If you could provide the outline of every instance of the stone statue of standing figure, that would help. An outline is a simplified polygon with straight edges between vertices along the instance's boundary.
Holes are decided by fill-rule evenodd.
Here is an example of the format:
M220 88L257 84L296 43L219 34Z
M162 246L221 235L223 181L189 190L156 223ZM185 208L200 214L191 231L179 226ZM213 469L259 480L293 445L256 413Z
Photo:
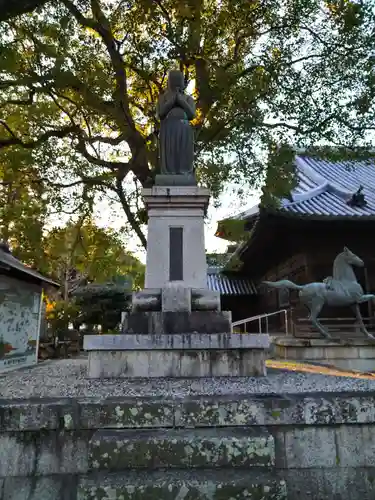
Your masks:
M162 177L171 176L183 176L186 178L194 179L194 131L189 122L195 117L195 103L192 97L184 93L185 87L184 74L180 71L174 70L169 72L168 79L168 88L160 97L157 104L157 115L160 120L159 146L160 164L160 173ZM185 184L187 179L181 183Z

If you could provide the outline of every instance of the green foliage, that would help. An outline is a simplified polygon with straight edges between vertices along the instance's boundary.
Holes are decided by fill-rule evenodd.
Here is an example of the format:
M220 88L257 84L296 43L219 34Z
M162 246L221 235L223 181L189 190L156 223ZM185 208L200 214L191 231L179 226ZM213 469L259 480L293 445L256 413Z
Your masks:
M20 149L15 153L9 149L2 153L0 161L0 177L2 181L0 185L0 238L9 243L15 256L19 258L26 264L39 268L43 267L43 254L41 250L43 238L43 230L48 214L48 190L39 177L38 170L31 164L30 151Z
M363 147L348 149L337 147L329 147L325 146L319 147L314 146L316 147L311 147L306 150L306 155L317 158L321 159L325 159L334 162L343 161L347 162L349 170L351 166L351 162L361 161L362 162L374 161L375 157L375 151L367 149Z
M238 243L247 240L249 237L249 231L245 229L246 220L230 219L226 219L219 222L218 228L216 233L216 237L217 236L229 241Z
M72 274L76 275L89 282L104 283L111 280L118 281L120 276L125 276L131 281L131 285L136 289L143 287L144 273L144 266L132 255L126 251L119 235L113 230L100 228L90 221L84 222L71 223L61 228L55 228L48 233L44 239L44 249L49 268L49 273L64 286L66 280L69 289L69 280Z
M262 3L245 0L156 1L146 0L125 3L119 0L62 0L47 3L35 13L18 16L3 23L0 38L0 103L2 114L0 125L0 164L10 165L3 151L10 152L14 169L26 148L28 157L27 164L33 166L53 194L49 200L58 211L68 206L80 213L93 211L97 200L104 197L120 204L130 226L145 246L146 242L142 229L146 220L139 202L140 188L153 178L157 165L157 152L155 106L158 95L165 85L166 70L177 66L183 70L197 101L197 117L193 124L196 130L196 161L198 178L218 196L228 182L259 187L266 176L270 192L264 195L262 202L268 206L293 185L293 173L275 145L302 147L336 145L340 151L354 151L360 146L368 150L373 122L375 90L374 63L374 10L371 2L308 0L269 1Z
M278 208L281 198L290 198L292 190L296 187L297 179L294 160L295 158L295 152L293 149L286 145L279 147L275 144L271 150L268 159L265 184L262 190L261 206L269 208Z
M235 272L241 269L243 263L239 257L237 256L239 255L233 255L230 260L226 266L226 271L230 271Z
M223 267L226 263L229 257L228 253L221 253L223 254L215 253L209 253L211 254L206 254L206 258L208 266L221 267Z
M70 323L75 322L79 314L79 307L73 301L67 300L58 300L50 304L47 308L46 318L52 330L54 335L62 338L68 329Z
M100 285L92 285L80 287L72 293L74 302L79 309L80 312L75 324L86 324L89 328L95 325L101 325L103 333L107 333L117 327L121 319L121 313L129 309L131 301L131 287L112 283Z

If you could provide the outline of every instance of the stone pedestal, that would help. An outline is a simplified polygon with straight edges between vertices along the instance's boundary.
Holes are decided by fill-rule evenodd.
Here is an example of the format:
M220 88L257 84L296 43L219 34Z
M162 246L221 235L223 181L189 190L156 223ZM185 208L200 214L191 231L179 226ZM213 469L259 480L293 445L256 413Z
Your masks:
M329 340L330 339L298 339L290 337L282 337L274 339L274 351L277 357L289 360L303 362L311 362L334 367L344 370L352 370L364 372L375 372L375 342L369 340L365 338L361 339Z
M148 240L145 285L145 289L162 288L171 281L179 281L189 288L207 288L207 269L204 239L204 217L209 201L209 189L193 186L156 186L143 190L143 197L148 213Z
M121 335L85 336L84 349L89 352L89 362L88 377L93 378L106 378L121 377L125 378L262 376L266 374L265 357L269 344L269 335L232 334L231 311L221 311L220 294L207 289L207 269L204 238L204 216L209 202L209 190L192 185L178 186L174 184L179 176L163 176L156 181L169 181L167 186L156 185L151 189L144 189L143 194L149 217L146 274L146 286L144 290L133 293L132 310L122 316Z
M175 378L206 377L262 376L266 375L265 362L265 353L269 346L269 335L255 334L193 334L153 335L119 334L121 335L89 335L84 337L84 349L89 351L88 377L93 378L148 378L171 377Z
M187 288L177 283L170 283L161 290L146 290L134 293L133 298L132 311L124 316L121 335L84 336L84 349L89 352L89 361L88 376L92 378L106 378L121 377L125 378L192 377L201 377L262 376L266 375L265 356L270 344L269 336L258 334L232 334L231 312L220 310L220 296L207 290L199 290Z

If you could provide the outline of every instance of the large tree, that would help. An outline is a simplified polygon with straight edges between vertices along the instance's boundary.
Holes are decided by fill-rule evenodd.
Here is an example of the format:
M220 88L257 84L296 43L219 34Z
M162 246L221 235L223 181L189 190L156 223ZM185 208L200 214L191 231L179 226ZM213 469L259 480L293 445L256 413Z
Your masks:
M2 182L0 186L0 239L11 247L13 254L25 263L36 268L43 268L43 232L49 213L49 189L42 183L37 181L39 177L38 171L33 164L29 150L20 149L15 153L12 149L3 152L0 167L0 174Z
M282 144L306 147L314 143L331 144L351 149L365 145L372 118L374 90L373 61L373 36L374 14L371 5L349 1L295 0L180 0L61 0L48 3L38 12L10 19L2 24L0 74L0 146L3 152L15 147L35 151L44 161L42 179L50 186L69 186L72 200L86 197L90 206L97 195L112 196L120 203L130 225L146 247L146 240L142 230L144 213L139 202L139 188L151 182L157 169L157 123L154 112L156 100L165 85L167 70L177 66L182 70L197 102L197 117L193 124L196 130L196 162L198 178L218 195L227 182L255 184L260 182L268 161L268 171L276 166L275 185L283 184L290 174L291 150Z
M133 255L125 250L124 244L120 237L115 231L98 227L89 220L81 219L77 222L70 222L66 226L54 228L45 235L43 246L45 261L49 274L62 284L62 294L66 300L70 293L83 284L92 283L98 283L116 282L122 277L129 281L128 288L143 286L144 266Z

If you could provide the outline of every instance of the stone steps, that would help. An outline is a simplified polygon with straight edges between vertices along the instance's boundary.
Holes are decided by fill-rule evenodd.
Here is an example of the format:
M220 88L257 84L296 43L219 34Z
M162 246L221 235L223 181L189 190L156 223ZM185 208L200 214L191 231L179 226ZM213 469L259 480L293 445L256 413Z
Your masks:
M206 381L208 395L163 398L158 396L75 398L14 400L0 400L0 500L332 500L375 500L375 464L374 459L375 439L375 394L366 390L352 393L334 392L298 394L253 394L241 395L235 392L236 382L231 381L224 394L212 395ZM196 386L190 380L192 393Z
M77 500L94 500L98 499L123 500L287 500L286 485L284 480L278 478L274 473L263 473L257 470L219 470L215 471L203 470L194 471L184 470L175 470L173 471L131 471L125 473L91 475L81 480L78 489Z
M234 428L166 429L140 430L98 430L93 436L89 444L89 468L93 470L116 471L138 468L146 468L150 470L164 468L200 468L271 467L275 465L275 448L273 436L265 429L261 427L238 427Z

